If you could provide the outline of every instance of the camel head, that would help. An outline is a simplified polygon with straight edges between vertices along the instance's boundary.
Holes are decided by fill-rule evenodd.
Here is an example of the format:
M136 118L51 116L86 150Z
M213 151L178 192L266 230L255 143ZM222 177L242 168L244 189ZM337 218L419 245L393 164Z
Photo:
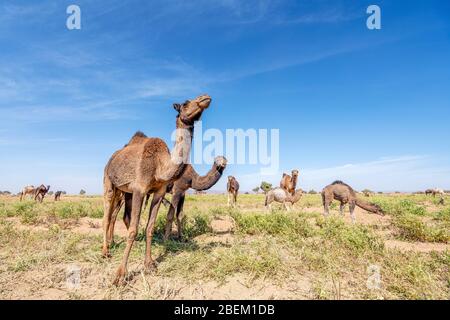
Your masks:
M48 192L50 188L50 185L47 185L46 191Z
M226 158L222 156L217 156L214 161L214 165L219 169L223 169L222 170L226 167L227 163L227 159Z
M193 100L187 100L182 104L174 103L174 108L178 113L178 118L186 125L193 125L195 121L199 120L201 116L203 111L209 107L211 101L211 97L205 94L198 97Z
M292 177L298 177L299 173L299 171L295 169L293 170L292 170L291 174L292 172Z
M379 215L384 216L385 214L385 213L382 209L378 204L371 203L371 205L374 209L375 210L374 213Z
M232 176L228 176L228 181L229 183L234 182L232 181L236 179Z

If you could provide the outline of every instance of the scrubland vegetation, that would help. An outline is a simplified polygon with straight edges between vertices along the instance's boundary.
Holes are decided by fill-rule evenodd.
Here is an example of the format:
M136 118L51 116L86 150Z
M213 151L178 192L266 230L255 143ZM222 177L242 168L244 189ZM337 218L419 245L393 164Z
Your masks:
M161 207L155 232L153 254L158 263L158 269L152 274L144 274L142 270L144 244L144 216L136 246L132 252L128 285L118 289L110 285L117 264L123 252L125 232L120 214L116 226L117 231L111 259L101 258L103 204L101 197L64 197L59 203L46 199L45 203L19 202L16 197L0 196L0 298L112 298L135 298L158 299L185 298L224 298L228 298L344 299L450 299L450 254L448 249L450 240L450 198L445 199L445 205L439 205L438 199L423 195L375 195L367 199L380 205L388 214L384 217L368 214L361 210L357 211L357 224L351 224L347 210L344 218L340 217L335 204L331 207L333 214L330 218L323 218L320 195L312 193L305 195L290 213L277 206L269 213L263 207L264 195L241 195L238 199L238 208L232 209L226 207L226 195L188 195L185 208L184 238L163 243L162 238L167 208ZM65 287L66 267L72 264L81 265L81 287L71 291ZM372 265L380 269L380 285L376 289L367 285Z

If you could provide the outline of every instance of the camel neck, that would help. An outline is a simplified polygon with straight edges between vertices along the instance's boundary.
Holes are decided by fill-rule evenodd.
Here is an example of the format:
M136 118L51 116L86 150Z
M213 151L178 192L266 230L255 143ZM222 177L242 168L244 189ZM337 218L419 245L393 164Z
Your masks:
M220 169L214 164L212 168L210 169L206 175L202 176L198 175L198 174L193 168L192 173L192 188L198 191L206 190L210 188L215 185L222 175L223 171L220 167Z
M171 180L177 177L181 174L187 163L189 163L189 159L192 141L194 126L184 124L178 117L177 119L175 135L175 144L170 154L170 161L166 161L164 164L164 169L162 170L159 178L162 180L167 181Z

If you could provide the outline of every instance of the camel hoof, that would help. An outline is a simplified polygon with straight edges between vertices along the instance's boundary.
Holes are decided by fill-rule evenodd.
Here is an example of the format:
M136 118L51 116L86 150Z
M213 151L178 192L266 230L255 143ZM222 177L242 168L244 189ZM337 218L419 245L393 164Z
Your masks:
M125 284L125 276L126 272L121 268L119 268L116 274L116 276L113 282L113 285L117 286L121 286Z
M102 257L106 259L111 258L112 256L110 252L108 251L110 250L103 250L102 253Z
M156 271L157 267L157 266L156 262L152 260L153 261L147 262L145 262L144 265L144 271L147 273L151 273L155 271Z

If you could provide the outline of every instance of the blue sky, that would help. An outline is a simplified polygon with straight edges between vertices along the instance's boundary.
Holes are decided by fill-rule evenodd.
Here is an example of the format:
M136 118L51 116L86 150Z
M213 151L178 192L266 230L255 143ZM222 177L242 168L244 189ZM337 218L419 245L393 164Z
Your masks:
M206 0L194 1L6 1L0 3L0 190L18 191L24 185L46 183L57 189L76 193L82 188L93 194L101 193L103 168L112 153L123 146L137 129L162 138L171 146L170 135L174 128L175 112L171 105L206 92L213 97L212 107L203 114L203 129L216 128L222 131L231 128L280 129L280 170L274 175L260 176L259 165L230 165L225 174L235 175L241 183L243 191L249 190L264 180L278 184L281 174L297 167L300 171L300 188L319 189L336 178L343 179L356 188L391 191L410 191L432 187L450 188L450 126L450 5L448 1L269 1ZM382 29L371 31L366 28L366 8L371 4L380 5L382 12ZM81 7L81 30L68 30L66 9L72 3ZM200 174L206 173L210 164L195 166ZM226 182L224 178L213 189L223 191Z

